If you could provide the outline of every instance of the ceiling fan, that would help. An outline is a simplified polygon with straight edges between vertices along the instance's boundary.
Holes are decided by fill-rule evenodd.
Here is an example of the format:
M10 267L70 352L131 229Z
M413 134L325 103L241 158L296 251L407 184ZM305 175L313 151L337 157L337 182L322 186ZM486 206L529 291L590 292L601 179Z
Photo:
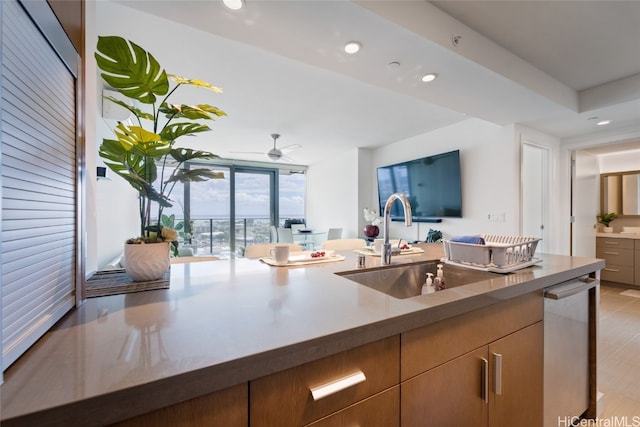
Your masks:
M266 152L232 152L232 153L255 154L262 154L267 156L270 160L275 161L283 160L285 161L292 162L293 160L287 156L288 153L297 148L303 147L299 144L293 144L285 147L277 148L277 140L280 136L280 134L274 133L270 135L273 140L273 148Z

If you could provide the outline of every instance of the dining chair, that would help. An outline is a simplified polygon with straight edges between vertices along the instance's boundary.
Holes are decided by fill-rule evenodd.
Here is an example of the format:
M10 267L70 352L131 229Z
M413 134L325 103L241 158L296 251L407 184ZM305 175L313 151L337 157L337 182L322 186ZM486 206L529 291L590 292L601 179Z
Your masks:
M245 248L244 255L245 258L255 259L263 257L268 257L272 248L281 244L276 243L265 243L261 244L257 244L249 245ZM301 251L302 250L301 246L296 244L290 243L282 243L282 245L286 245L289 246L291 252Z
M329 228L327 234L327 240L341 239L342 235L342 228Z
M323 243L323 249L328 250L346 250L361 249L367 246L365 239L355 238L346 238L344 239L338 239L328 240Z
M277 228L277 241L280 243L294 243L293 236L291 228L286 228L281 227Z
M275 225L271 225L270 228L270 241L273 243L278 242L278 234L277 229Z

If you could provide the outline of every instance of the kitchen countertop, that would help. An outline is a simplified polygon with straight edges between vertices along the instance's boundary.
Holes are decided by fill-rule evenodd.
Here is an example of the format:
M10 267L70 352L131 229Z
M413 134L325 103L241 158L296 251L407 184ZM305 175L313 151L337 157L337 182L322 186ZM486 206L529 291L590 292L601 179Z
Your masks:
M171 289L87 299L83 305L71 312L5 372L4 383L0 388L2 425L103 425L199 396L463 313L599 270L605 266L603 260L543 254L540 264L506 275L497 274L492 279L400 301L332 273L357 269L356 254L343 251L346 261L299 267L271 267L257 260L239 259L171 265ZM442 256L441 244L428 244L423 255L394 256L394 262L414 262L437 259ZM379 267L379 258L367 256L367 268Z
M640 239L640 233L620 232L613 232L609 233L601 232L596 232L596 237L614 238L633 239Z

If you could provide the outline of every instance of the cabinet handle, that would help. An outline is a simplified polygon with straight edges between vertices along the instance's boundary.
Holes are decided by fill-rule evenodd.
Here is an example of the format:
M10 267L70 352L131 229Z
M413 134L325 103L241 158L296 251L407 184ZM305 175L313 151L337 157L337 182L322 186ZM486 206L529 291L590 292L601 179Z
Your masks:
M605 251L604 253L608 255L620 255L620 253L613 252L609 252Z
M619 242L605 241L604 242L605 244L614 245L619 245Z
M495 395L502 395L502 355L497 353L493 353L494 359L495 381Z
M604 268L605 271L614 272L619 272L620 270L608 268Z
M482 363L481 382L481 397L484 402L488 404L489 396L489 363L487 359L481 358Z
M326 383L317 387L310 388L310 391L313 397L314 401L318 401L318 400L365 381L367 376L361 371L357 371L356 373L350 374L337 380Z

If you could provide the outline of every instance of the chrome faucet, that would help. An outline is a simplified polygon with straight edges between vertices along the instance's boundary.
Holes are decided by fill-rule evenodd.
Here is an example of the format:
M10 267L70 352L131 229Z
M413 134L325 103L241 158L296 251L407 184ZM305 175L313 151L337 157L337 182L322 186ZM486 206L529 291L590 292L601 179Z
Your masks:
M395 200L400 200L403 206L405 218L405 224L407 227L412 225L412 214L411 207L408 200L404 194L400 193L395 193L390 196L386 202L384 210L383 235L383 239L384 239L381 250L381 263L384 265L389 265L391 261L392 250L389 241L389 230L390 212L392 205Z

